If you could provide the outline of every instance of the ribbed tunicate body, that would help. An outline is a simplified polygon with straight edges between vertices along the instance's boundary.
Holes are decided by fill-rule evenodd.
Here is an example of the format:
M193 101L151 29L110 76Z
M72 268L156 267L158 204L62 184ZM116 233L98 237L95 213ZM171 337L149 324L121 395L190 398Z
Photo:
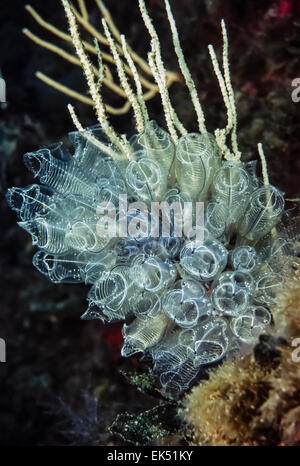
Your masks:
M199 200L205 200L209 188L211 184L214 172L218 167L220 163L220 155L214 138L210 134L201 135L197 133L192 133L182 136L179 140L176 149L175 171L177 180L181 193L186 199L194 201Z
M284 209L283 194L275 187L265 184L256 176L256 162L222 161L215 139L211 134L184 134L175 145L169 134L151 120L145 127L145 131L130 140L131 160L110 157L82 133L70 133L74 156L64 150L61 143L25 154L25 163L41 183L22 188L11 188L7 194L7 201L20 218L20 226L31 234L33 243L39 248L33 259L34 266L54 283L82 282L91 286L88 296L89 306L82 319L97 318L107 322L124 321L122 356L147 352L153 359L153 367L166 391L178 392L187 389L202 369L229 356L243 345L256 344L259 335L272 323L271 308L281 291L287 260L295 254L288 230L279 225ZM204 224L196 225L192 232L202 231L202 241L197 240L184 228L177 234L185 214L191 214L194 222L196 215L191 206L198 202L204 202ZM98 126L89 129L88 133L115 150ZM160 214L154 219L153 209Z

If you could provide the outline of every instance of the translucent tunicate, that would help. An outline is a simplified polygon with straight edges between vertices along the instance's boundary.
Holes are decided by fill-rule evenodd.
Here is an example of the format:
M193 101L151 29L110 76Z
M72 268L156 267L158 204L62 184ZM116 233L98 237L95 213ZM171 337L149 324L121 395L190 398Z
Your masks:
M101 308L108 321L112 321L121 320L133 312L133 308L132 303L134 302L136 295L136 286L132 280L130 267L125 265L120 265L115 267L109 272L104 273L102 277L94 284L89 293L89 301Z
M257 341L259 336L263 331L271 322L271 317L270 313L266 308L259 306L249 306L243 314L233 319L231 323L231 328L233 332L242 342L247 343L253 343Z
M185 203L185 198L179 193L177 189L170 189L165 193L164 199L161 203L162 222L161 235L165 236L167 230L167 235L180 237L182 236L183 222L185 210L187 209L187 203Z
M160 378L160 382L164 391L169 392L178 393L188 389L188 388L195 377L197 376L199 369L194 367L193 361L188 357L182 362L179 360L176 361L174 357L173 366L170 370L163 372L160 371L160 366L156 364L154 366L156 371L161 373ZM168 361L171 361L172 356L171 352L162 353L160 360L168 357Z
M138 317L129 325L124 324L123 330L124 344L122 348L121 354L126 357L139 352L144 352L146 348L150 348L159 342L171 326L171 320L162 312L146 319Z
M142 254L135 257L132 263L131 274L132 279L138 287L156 293L166 288L176 281L177 274L177 270L171 263L165 262L154 256L148 257Z
M90 223L83 221L78 221L71 225L70 224L69 230L66 235L66 241L69 247L75 249L79 251L83 251L100 252L110 243L112 236L110 231L107 232L107 236L101 237L97 232L97 224Z
M155 121L148 121L145 126L145 131L139 136L137 140L140 145L145 149L147 156L152 160L158 164L161 170L161 174L163 179L162 183L165 184L170 174L170 170L174 159L175 149L174 145L168 133L158 126Z
M248 272L236 271L234 272L225 272L220 275L214 285L214 288L212 292L212 302L216 310L222 315L226 315L233 316L238 315L245 310L248 305L250 296L253 291L254 286L252 277Z
M32 244L36 245L45 251L55 254L60 254L66 252L68 249L68 245L65 239L66 233L66 224L64 223L52 222L48 221L44 218L40 217L36 217L34 220L30 220L25 222L19 222L18 224L29 233L31 234L32 238Z
M189 200L204 200L211 183L213 173L220 161L219 155L219 151L213 136L209 134L205 134L201 135L196 133L190 133L181 137L176 148L175 171L181 194Z
M24 155L24 160L27 167L33 172L34 176L39 178L42 183L51 187L61 193L67 193L84 195L87 197L93 197L94 189L89 179L82 170L71 161L60 160L54 157L48 147L34 152L29 152Z
M117 259L117 255L115 250L105 250L100 253L88 255L88 257L85 253L78 255L78 259L83 262L85 262L85 265L83 269L86 284L92 284L99 280L104 273L105 272L110 272L116 264Z
M144 291L138 294L134 300L133 307L133 311L136 316L141 317L147 318L149 316L153 316L157 314L161 309L161 297L157 294L150 292Z
M190 281L179 282L176 288L167 292L164 297L163 302L163 308L178 326L185 328L194 327L198 323L200 316L208 315L211 311L212 307L209 296L204 286L197 282L192 280Z
M173 258L178 255L181 247L181 242L180 238L172 237L167 237L165 238L151 239L151 238L142 243L142 249L143 253L147 256L156 256L163 260L169 259Z
M193 242L185 244L182 249L180 255L180 265L182 266L186 273L204 282L213 280L225 267L227 263L227 258L228 254L226 249L219 241L212 239L205 239L203 244L199 246L193 247Z
M181 329L181 330L176 329L173 331L168 333L166 337L150 351L154 362L154 371L160 374L160 381L162 386L165 391L179 392L189 387L190 384L197 374L198 369L194 367L193 360L188 353L188 344L192 344L195 334L194 330Z
M141 244L135 240L122 239L116 243L115 249L117 257L117 261L119 262L130 263L133 258L139 253L141 248Z
M283 280L292 270L292 260L297 253L295 242L299 235L299 224L286 227L287 214L279 223L284 207L283 194L271 185L265 186L256 174L256 162L223 161L215 138L208 134L184 134L175 144L168 133L152 121L146 123L144 132L134 135L128 144L129 159L112 143L99 125L69 135L74 147L73 156L59 143L25 155L26 163L43 185L34 184L24 188L11 188L7 194L7 201L20 218L20 226L31 234L33 244L39 248L33 258L33 265L53 283L84 283L92 285L88 296L89 307L81 319L100 319L104 322L124 321L122 356L128 356L138 352L152 357L154 369L164 391L175 393L188 389L199 373L204 373L210 364L215 364L243 348L250 351L272 320L271 312L283 289ZM108 147L116 157L111 157L96 144L91 135ZM197 201L206 201L197 205L204 206L204 219L201 211L194 208Z
M128 209L126 218L128 235L127 236L130 240L137 241L143 243L144 239L149 239L151 236L151 231L152 227L155 228L159 220L151 216L145 204L140 202L133 202Z
M256 301L262 304L269 305L273 305L276 301L276 297L281 290L282 290L283 284L281 276L278 274L270 272L260 276L256 280L256 285L254 293L255 302Z
M223 202L219 200L216 200L209 202L205 210L205 226L212 236L222 241L225 237L225 233L228 221L228 210L227 205Z
M245 240L252 241L256 241L265 235L274 227L281 217L284 209L284 200L281 192L276 188L270 185L264 186L254 191L251 196L239 228L239 236Z
M156 162L145 157L143 157L136 161L131 161L126 170L126 180L128 185L132 190L133 194L141 200L145 202L160 201L167 188L167 181L163 179L160 167Z
M226 222L224 226L224 231L228 226L237 222L244 212L251 190L251 185L249 177L242 163L230 162L223 162L222 166L218 170L213 180L212 189L213 200L219 201L215 209L214 216L218 215L220 219L223 215ZM222 205L222 211L220 210Z
M36 184L21 188L13 188L9 189L6 195L7 202L10 206L17 214L22 221L30 220L38 215L42 215L48 212L49 208L49 204L52 202L50 197L46 189Z
M97 124L87 128L85 133L73 131L68 134L70 141L74 147L74 153L73 158L76 163L85 167L86 173L93 172L100 166L102 161L106 158L112 163L113 161L107 158L106 154L100 151L93 141L88 138L87 134L94 136L98 140L103 142L107 144L110 142L107 136L99 124ZM100 172L101 176L103 174Z
M276 226L276 231L271 231L270 234L261 241L262 245L260 248L259 254L260 262L268 267L269 270L273 272L281 275L283 274L288 275L292 273L291 268L293 260L292 259L297 253L296 245L295 240L286 233L288 232L283 233L279 232Z
M191 357L193 357L193 361L194 367L200 367L201 365L213 363L218 361L224 357L227 351L228 345L228 338L226 333L228 326L227 322L221 318L212 318L197 329L193 342L193 343L188 346L188 350Z
M258 263L258 256L255 249L250 246L240 246L230 251L229 258L230 263L234 270L246 271L251 272L254 270Z
M84 274L82 269L84 268L85 264L80 261L76 256L76 254L71 255L71 254L55 256L46 252L41 251L37 251L33 258L33 265L37 268L39 272L45 275L48 279L54 283L78 283L83 281Z

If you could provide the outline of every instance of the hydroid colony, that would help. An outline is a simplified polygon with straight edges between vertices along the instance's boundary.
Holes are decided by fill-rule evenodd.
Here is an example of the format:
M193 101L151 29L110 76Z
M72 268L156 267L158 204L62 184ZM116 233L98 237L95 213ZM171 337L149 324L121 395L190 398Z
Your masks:
M81 39L73 6L66 0L62 2L69 25L70 35L87 82L98 123L94 128L83 129L72 105L67 106L77 130L69 135L74 148L73 156L66 152L61 143L25 154L25 164L41 182L24 188L11 188L7 195L8 202L21 218L20 225L32 235L33 242L39 249L32 263L53 282L84 282L92 286L88 295L89 306L82 319L98 318L107 322L124 321L122 356L129 356L135 353L147 353L152 356L155 370L165 391L179 392L187 389L202 367L220 361L246 344L255 344L260 333L272 323L271 307L275 302L284 277L288 272L289 260L294 254L290 231L278 224L284 212L284 195L269 183L262 145L257 145L262 164L263 180L256 175L256 161L243 163L237 140L237 116L229 69L227 31L222 20L223 48L222 67L217 59L213 46L209 44L209 52L227 112L227 125L211 134L207 131L204 115L193 80L183 54L177 30L168 0L165 5L179 66L191 98L198 124L199 133L189 133L180 120L171 102L158 36L147 11L144 0L139 0L141 15L150 36L151 49L148 55L148 61L159 90L167 130L161 128L149 117L141 82L132 53L123 35L119 36L104 18L102 24L118 74L121 86L134 112L137 133L129 140L125 135L118 135L109 121L101 92L104 76L102 53L96 40L99 68L96 73L88 58L85 45ZM175 214L165 213L173 226L169 235L151 236L151 219L142 217L138 205L164 201L178 204L182 210L186 202L205 202L205 221L202 244L195 243L189 233L180 238L174 234ZM98 235L99 215L98 204L114 205L120 222L119 196L126 194L137 210L127 212L127 222L140 225L140 233L123 238ZM124 60L131 71L132 80L128 80Z

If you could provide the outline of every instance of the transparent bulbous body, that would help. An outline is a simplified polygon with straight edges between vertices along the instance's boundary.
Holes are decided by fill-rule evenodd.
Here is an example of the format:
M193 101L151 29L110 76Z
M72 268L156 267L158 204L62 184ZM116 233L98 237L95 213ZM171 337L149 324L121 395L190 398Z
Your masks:
M88 296L89 306L82 319L100 319L105 322L124 321L122 355L126 357L136 353L144 353L152 356L154 369L164 391L180 392L188 388L201 370L222 360L242 346L255 344L260 334L272 324L271 310L282 290L284 276L295 250L290 229L276 226L284 213L283 193L271 185L264 186L256 174L256 162L222 161L216 141L211 134L185 134L175 144L166 132L153 121L148 121L143 132L130 139L131 160L110 157L82 133L72 132L69 137L74 146L73 156L64 150L61 143L25 154L25 163L41 183L22 188L11 188L7 193L7 201L20 218L20 226L30 233L33 244L39 248L33 259L33 265L53 283L85 283L91 286ZM98 125L86 131L116 152L118 151ZM204 201L204 223L198 224L193 204ZM183 221L187 216L191 221L186 229Z

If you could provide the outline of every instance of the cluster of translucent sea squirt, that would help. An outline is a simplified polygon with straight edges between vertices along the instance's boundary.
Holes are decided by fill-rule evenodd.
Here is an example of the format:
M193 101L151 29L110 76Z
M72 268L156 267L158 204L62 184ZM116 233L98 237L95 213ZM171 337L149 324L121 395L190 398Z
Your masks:
M241 346L255 344L259 336L272 322L271 308L282 285L283 259L292 247L284 231L274 230L284 211L284 200L282 192L272 185L265 185L256 174L256 162L223 161L214 137L210 134L186 133L174 144L167 132L160 128L155 121L148 121L143 132L134 136L130 141L133 157L128 161L111 157L104 153L84 133L72 132L69 136L74 148L73 156L63 148L61 143L25 154L25 164L41 182L24 188L11 188L7 194L8 203L20 218L19 225L31 234L34 245L39 248L33 259L34 266L54 283L68 282L75 283L83 282L91 286L88 296L88 309L82 318L98 318L108 322L124 321L122 356L129 356L135 353L143 353L151 356L162 387L168 391L179 392L188 388L200 369L234 354ZM175 236L174 231L175 218L183 212L168 210L159 214L168 216L171 225L169 236L160 231L157 237L151 236L150 203L163 201L171 205L176 202L183 211L185 203L204 202L203 242L197 243L190 235ZM134 222L140 226L140 234L123 237L97 234L100 218L98 204L115 207L117 225L120 220L119 197L125 193L130 204L142 202L149 207L149 216L143 217L138 207L127 212L126 223ZM87 131L103 143L110 144L99 125Z

